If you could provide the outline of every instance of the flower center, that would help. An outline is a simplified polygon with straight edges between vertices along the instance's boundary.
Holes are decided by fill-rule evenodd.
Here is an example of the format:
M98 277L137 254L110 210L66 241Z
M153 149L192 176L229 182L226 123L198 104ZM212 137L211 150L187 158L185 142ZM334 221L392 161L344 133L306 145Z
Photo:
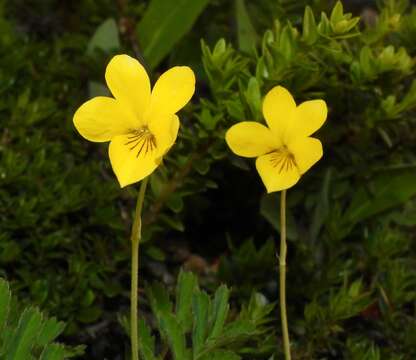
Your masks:
M284 146L284 147L278 149L271 153L271 157L270 160L274 168L278 168L279 174L283 172L284 171L286 172L297 166L294 155Z
M128 141L124 144L131 150L137 150L136 158L143 152L145 156L148 152L152 152L157 147L156 140L155 136L151 133L147 126L144 126L139 129L131 130L130 131L127 137Z

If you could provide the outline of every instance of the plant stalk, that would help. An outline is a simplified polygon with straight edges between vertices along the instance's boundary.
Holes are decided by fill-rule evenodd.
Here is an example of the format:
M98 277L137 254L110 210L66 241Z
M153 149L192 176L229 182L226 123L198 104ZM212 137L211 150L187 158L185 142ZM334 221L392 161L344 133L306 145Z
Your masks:
M138 343L138 309L137 311L138 303L138 282L139 260L139 246L141 238L142 218L142 211L145 193L149 177L147 177L142 180L137 200L134 220L133 222L131 234L132 257L131 276L131 317L130 321L131 325L131 338L132 360L139 360Z
M283 337L284 352L285 356L285 360L291 360L290 345L288 326L287 320L286 301L286 256L287 252L286 235L286 190L281 191L280 206L280 232L281 236L280 243L279 269L280 279L280 304L281 322Z

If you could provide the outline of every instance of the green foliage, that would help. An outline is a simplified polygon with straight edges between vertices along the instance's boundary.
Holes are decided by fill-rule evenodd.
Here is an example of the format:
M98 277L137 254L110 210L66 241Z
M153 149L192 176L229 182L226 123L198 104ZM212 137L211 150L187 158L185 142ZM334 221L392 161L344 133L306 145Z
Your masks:
M110 18L104 22L99 26L94 34L90 40L88 45L87 52L90 56L95 50L100 50L106 52L110 52L113 50L118 50L120 47L120 42L118 30L117 25L114 19Z
M144 239L141 255L141 274L148 279L170 275L195 252L207 261L201 281L211 289L221 281L233 286L229 303L249 307L252 290L257 291L256 302L271 303L277 299L277 272L273 243L278 241L278 194L267 195L251 160L234 156L226 147L223 134L232 125L241 120L263 121L261 106L263 95L276 84L288 87L298 102L321 97L329 104L327 124L315 135L324 145L324 158L288 192L288 312L294 359L388 359L415 358L415 236L416 212L414 171L416 163L416 83L414 79L416 48L416 9L405 0L380 0L378 9L369 12L349 2L308 1L280 0L197 2L176 16L166 16L173 5L181 10L186 1L78 1L76 6L58 0L0 2L0 273L12 279L12 287L29 303L35 303L69 323L66 332L76 344L81 336L89 341L96 358L111 357L110 350L123 353L122 341L110 345L107 338L117 334L116 313L124 311L128 297L129 253L128 233L137 190L134 186L120 190L109 167L106 145L88 144L75 133L71 119L76 108L91 96L109 94L104 84L104 67L115 52L134 54L152 66L152 79L172 65L191 65L197 75L197 91L192 103L180 113L181 123L180 137L150 181L144 212ZM195 319L194 307L213 306L214 300L189 281L176 296L175 307L166 299L164 322L158 320L156 336L141 323L148 358L159 356L160 344L177 353L193 351L189 340L196 324L209 323L212 311ZM276 347L256 354L257 343L240 342L238 356L249 359L282 356ZM202 324L195 335L196 347L206 348L208 339ZM236 350L220 345L217 357L235 356L223 352ZM236 320L236 315L230 310L222 331ZM163 275L154 270L155 262L166 269ZM183 296L187 288L194 289L191 299ZM280 329L275 325L277 338L272 344L279 344ZM102 329L91 335L91 328Z
M273 347L273 338L269 328L270 314L273 309L273 305L265 303L262 297L254 293L249 304L238 314L231 314L229 301L230 291L224 284L217 289L213 297L199 288L196 276L191 273L181 271L179 275L176 290L176 302L173 306L168 291L160 284L155 284L149 287L147 291L152 312L156 319L156 325L159 336L155 338L143 319L139 323L139 344L141 356L146 360L162 359L165 354L170 353L173 359L203 359L222 359L227 360L242 359L241 354L249 354L254 352L258 355L269 352ZM126 318L124 324L127 331L129 327ZM157 348L162 350L156 351L155 343L161 341Z
M137 27L137 35L143 47L143 55L146 60L149 67L152 68L156 67L164 57L168 54L181 38L185 34L190 31L191 27L199 15L208 4L209 0L179 0L174 2L170 2L163 0L152 0Z
M0 278L0 358L7 360L24 360L28 359L51 360L59 360L83 354L83 347L79 346L75 348L68 348L61 344L54 342L57 337L63 332L65 325L54 318L46 318L37 308L31 307L21 309L12 299L8 283L4 280Z

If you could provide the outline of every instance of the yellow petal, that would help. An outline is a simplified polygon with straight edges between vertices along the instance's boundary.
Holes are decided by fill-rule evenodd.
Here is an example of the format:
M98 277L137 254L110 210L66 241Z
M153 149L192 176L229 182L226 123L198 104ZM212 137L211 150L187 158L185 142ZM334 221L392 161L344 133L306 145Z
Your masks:
M170 69L161 75L154 86L151 96L151 113L158 112L156 113L174 114L187 104L193 95L195 90L195 77L191 68L184 66L177 66Z
M112 137L125 133L130 129L135 127L135 119L133 115L125 110L115 99L107 97L96 97L82 104L81 106L74 115L73 121L76 128L81 135L89 141L98 142L103 142L111 140Z
M319 161L323 154L322 143L317 139L308 137L299 139L298 139L288 145L289 151L294 155L297 166L301 175L307 171L318 161Z
M232 126L226 133L225 139L231 150L237 155L247 157L256 157L265 154L278 148L281 146L276 135L265 126L257 122L244 121Z
M266 95L263 104L263 114L269 127L282 142L286 144L287 138L287 133L294 122L296 117L296 104L292 96L288 90L281 86L276 86L269 91Z
M143 66L135 59L127 55L117 55L112 58L107 67L105 75L106 81L114 97L124 106L129 108L137 117L139 122L142 122L144 114L150 103L150 82L147 74Z
M156 150L146 152L142 150L138 156L139 151L138 147L133 148L128 137L130 135L122 135L114 138L112 140L109 147L109 154L110 160L113 170L116 175L121 187L123 187L139 181L151 174L156 169L159 164L156 160L157 153Z
M256 161L256 167L264 184L266 188L268 193L284 190L289 188L296 184L300 178L299 169L295 166L286 167L276 166L275 162L274 153L268 154L258 157Z
M150 132L155 136L156 140L158 157L163 157L169 150L176 140L180 123L179 122L179 118L175 115L161 114L151 119L148 125Z
M327 107L325 101L321 100L313 100L304 102L298 106L296 110L297 114L295 123L291 131L294 133L290 136L291 138L309 136L319 129L324 123L327 117Z

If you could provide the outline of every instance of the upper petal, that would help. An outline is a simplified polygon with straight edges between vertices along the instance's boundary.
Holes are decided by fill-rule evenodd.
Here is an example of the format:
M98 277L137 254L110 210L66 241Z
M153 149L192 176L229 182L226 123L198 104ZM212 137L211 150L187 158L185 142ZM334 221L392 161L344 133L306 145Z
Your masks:
M99 142L103 142L108 141L115 136L125 133L136 125L134 116L123 108L115 99L107 97L96 97L82 104L75 113L73 119L74 124L79 133L85 138L90 141Z
M303 174L311 168L323 155L323 151L321 142L317 138L307 137L305 138L300 138L289 144L288 147L289 151L294 155L296 164L299 169L300 174Z
M149 78L143 66L135 59L127 55L116 55L111 60L107 66L105 75L106 81L114 97L125 106L130 108L133 113L137 116L139 122L143 121L143 116L150 103L150 83Z
M302 103L297 107L296 111L297 115L296 117L296 121L291 131L293 133L292 138L300 136L310 136L321 127L324 123L327 117L327 107L325 101L319 99L315 100L306 101Z
M258 157L256 161L256 167L264 184L266 188L268 193L284 190L289 188L296 184L300 178L299 169L295 166L281 166L281 164L276 165L275 160L273 152L272 154L268 154Z
M156 160L157 154L155 150L151 151L143 151L139 152L137 147L133 148L131 145L131 141L128 137L128 135L120 135L112 139L109 148L109 154L110 160L113 170L116 175L121 187L123 187L139 181L151 174L156 169L159 164Z
M176 66L163 73L159 78L153 88L151 96L151 112L174 114L187 104L193 95L195 90L195 76L191 68L184 66Z
M180 123L178 116L170 114L161 114L152 118L148 125L150 132L155 136L156 140L158 157L163 157L169 150L176 140L178 133Z
M226 132L225 138L228 145L235 154L245 157L256 157L267 153L280 147L281 145L276 135L267 127L257 122L245 121L234 125Z
M270 129L285 143L290 126L294 123L296 115L296 104L292 96L288 90L281 86L276 86L267 93L263 102L263 114Z

